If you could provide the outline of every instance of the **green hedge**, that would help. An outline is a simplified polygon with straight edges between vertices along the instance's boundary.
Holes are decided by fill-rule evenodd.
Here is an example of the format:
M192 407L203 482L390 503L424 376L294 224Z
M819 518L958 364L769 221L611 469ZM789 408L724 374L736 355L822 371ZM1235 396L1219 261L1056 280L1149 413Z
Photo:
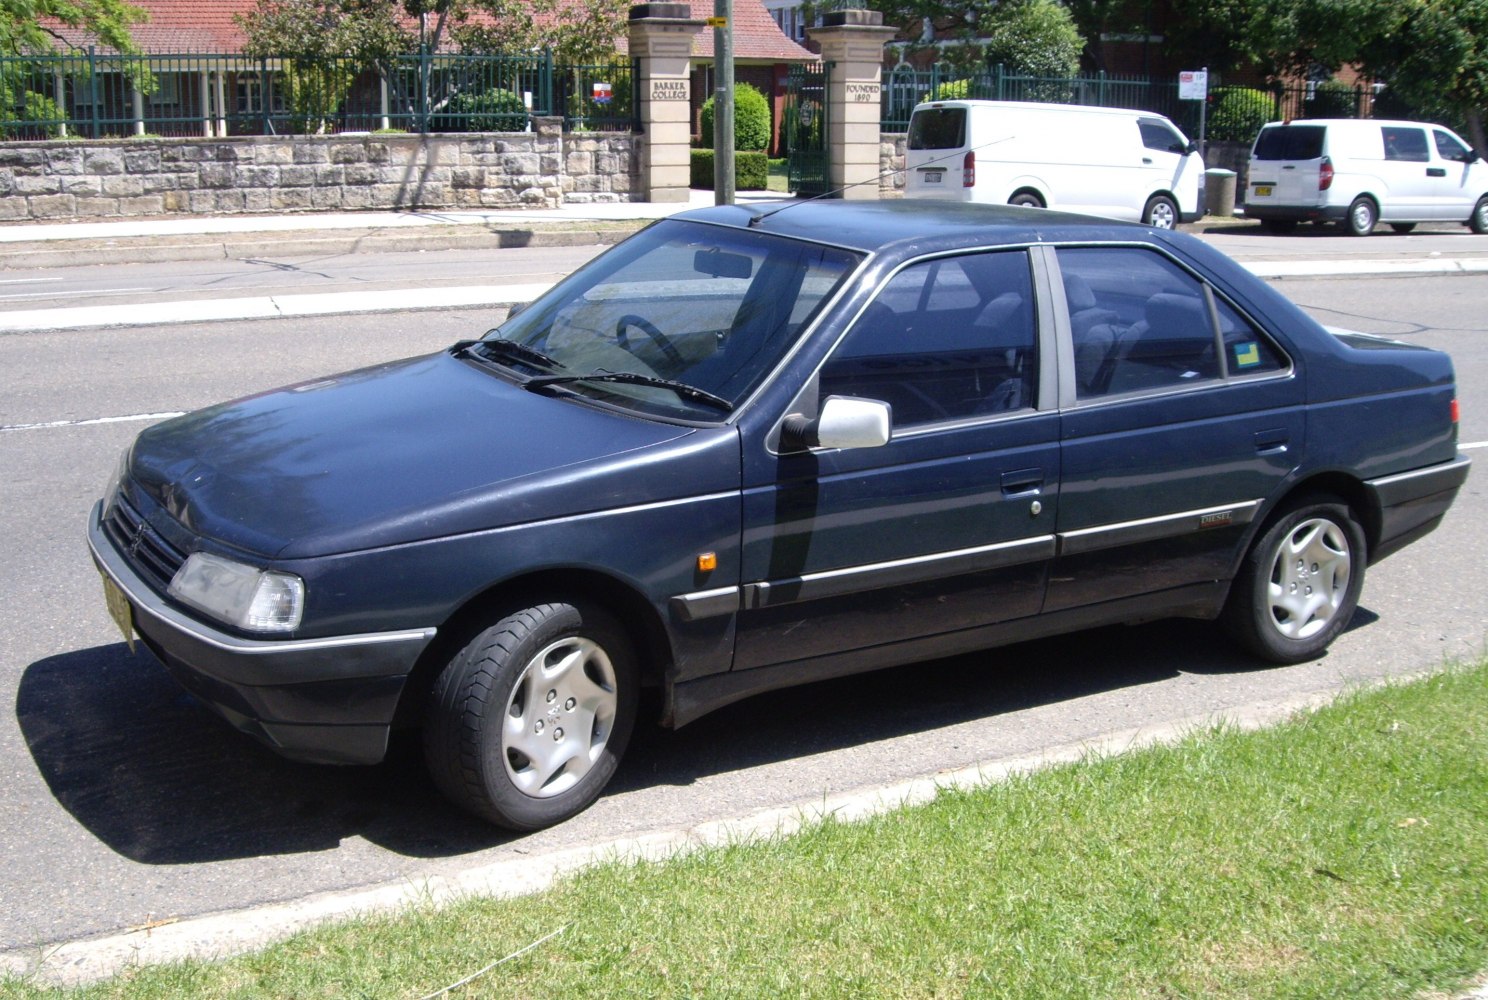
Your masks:
M1276 117L1275 102L1271 95L1261 90L1239 87L1219 87L1210 95L1213 102L1209 116L1207 138L1212 141L1252 142L1262 126Z
M768 185L768 156L762 152L735 151L735 186L736 190L765 190ZM692 149L691 154L691 170L690 187L709 190L714 189L714 151L710 149Z
M769 144L771 129L771 115L769 103L761 92L747 83L739 83L734 89L734 116L735 150L765 150ZM700 146L712 148L713 143L715 110L713 97L709 97L702 106L700 122L701 136Z

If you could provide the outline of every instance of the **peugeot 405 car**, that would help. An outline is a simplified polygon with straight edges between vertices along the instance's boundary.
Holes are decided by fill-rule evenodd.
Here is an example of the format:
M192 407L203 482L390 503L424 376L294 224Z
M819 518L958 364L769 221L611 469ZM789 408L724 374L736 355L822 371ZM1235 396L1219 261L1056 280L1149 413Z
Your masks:
M1445 353L1375 337L1328 330L1228 258L1183 233L1022 208L889 201L788 203L695 210L654 224L595 259L477 341L212 407L149 427L128 449L89 522L89 540L114 620L231 725L295 759L359 765L381 760L394 727L418 727L434 783L468 811L519 831L559 822L591 804L616 769L649 687L662 725L680 726L730 702L771 689L1097 626L1170 617L1213 619L1257 658L1286 664L1320 656L1351 620L1368 567L1435 528L1464 482L1453 369Z

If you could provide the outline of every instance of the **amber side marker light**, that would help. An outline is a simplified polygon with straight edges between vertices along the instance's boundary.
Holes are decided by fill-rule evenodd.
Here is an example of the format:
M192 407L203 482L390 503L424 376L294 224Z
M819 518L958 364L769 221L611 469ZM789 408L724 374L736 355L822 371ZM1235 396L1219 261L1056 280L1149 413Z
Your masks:
M710 552L698 554L697 561L697 567L700 572L711 572L716 569L718 563L716 553ZM1454 413L1455 411L1455 402L1454 404Z

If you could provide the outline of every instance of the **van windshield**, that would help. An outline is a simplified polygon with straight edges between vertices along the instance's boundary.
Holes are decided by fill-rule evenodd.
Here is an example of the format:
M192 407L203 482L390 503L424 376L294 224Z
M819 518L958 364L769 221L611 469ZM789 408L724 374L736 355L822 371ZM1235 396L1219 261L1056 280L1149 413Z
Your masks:
M1270 125L1262 129L1256 141L1253 153L1254 158L1261 160L1308 160L1321 158L1325 131L1325 125Z
M965 125L966 113L964 108L928 108L915 111L911 120L908 138L908 148L912 150L934 150L957 149L965 146Z

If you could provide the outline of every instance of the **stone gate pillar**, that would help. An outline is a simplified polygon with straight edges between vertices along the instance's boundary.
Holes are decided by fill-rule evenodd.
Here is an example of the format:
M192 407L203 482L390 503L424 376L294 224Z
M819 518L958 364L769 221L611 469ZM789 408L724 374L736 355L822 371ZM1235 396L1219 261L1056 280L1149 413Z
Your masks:
M689 3L647 3L631 6L629 16L629 53L638 63L638 117L644 134L639 144L641 165L641 189L644 200L654 202L686 202L689 198L690 176L691 101L690 82L692 40L705 21L691 19Z
M881 80L883 45L895 36L895 29L883 26L882 12L850 8L825 14L824 25L810 30L810 37L820 44L822 61L831 64L827 99L829 131L827 137L830 165L829 188L847 199L875 199L879 197Z

